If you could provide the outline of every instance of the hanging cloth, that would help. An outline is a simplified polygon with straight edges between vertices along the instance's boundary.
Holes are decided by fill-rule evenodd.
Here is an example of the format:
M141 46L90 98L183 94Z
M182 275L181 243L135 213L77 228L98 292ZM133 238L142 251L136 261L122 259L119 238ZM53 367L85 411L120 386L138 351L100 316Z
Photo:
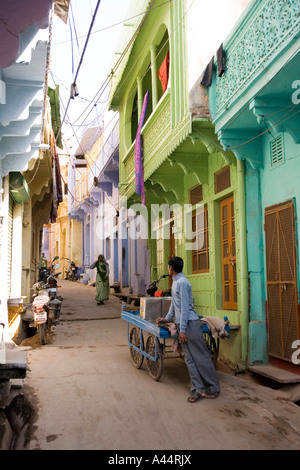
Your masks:
M145 205L144 177L143 169L142 152L141 131L143 124L146 112L148 102L149 94L149 89L144 97L144 99L136 137L135 146L135 186L136 194L141 194L142 204Z
M203 76L201 82L201 84L207 87L211 86L212 80L213 69L214 61L214 57L212 57L209 63L206 68Z
M169 75L169 61L170 63L169 56L169 51L168 51L164 59L160 68L159 69L159 78L162 86L163 92L164 94L167 88Z
M223 45L222 43L217 51L217 60L218 72L218 76L221 77L225 71L224 57L223 50Z

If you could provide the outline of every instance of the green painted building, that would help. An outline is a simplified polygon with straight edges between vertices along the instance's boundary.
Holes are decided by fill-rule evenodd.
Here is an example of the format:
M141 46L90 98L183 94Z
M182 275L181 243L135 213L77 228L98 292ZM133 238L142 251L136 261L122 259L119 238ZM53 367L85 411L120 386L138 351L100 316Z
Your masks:
M195 41L198 32L205 36L205 26L213 21L216 2L212 1L205 14L199 2L176 0L169 2L156 0L133 2L129 17L136 18L135 22L124 27L124 35L120 43L120 55L113 64L113 80L110 97L110 108L120 112L120 194L131 208L135 203L144 217L147 234L152 280L167 272L168 258L175 255L183 257L185 263L184 272L192 284L195 307L198 314L223 317L227 315L233 328L230 340L221 341L221 356L232 367L244 368L247 360L248 303L248 286L246 244L244 170L243 162L237 160L233 153L224 151L217 138L208 108L208 101L204 86L200 85L204 70L211 57L238 17L247 2L223 1L219 15L220 27L206 33L206 40ZM145 94L149 89L149 100L142 130L143 165L146 207L140 207L141 197L135 193L135 140ZM230 3L233 13L225 24L223 20ZM170 282L166 279L159 287L168 288ZM137 12L143 12L142 16L136 17Z

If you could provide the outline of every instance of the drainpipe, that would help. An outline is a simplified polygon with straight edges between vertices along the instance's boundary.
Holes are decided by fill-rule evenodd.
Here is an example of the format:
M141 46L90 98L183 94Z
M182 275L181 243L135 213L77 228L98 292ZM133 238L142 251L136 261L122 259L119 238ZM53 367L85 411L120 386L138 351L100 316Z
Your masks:
M241 351L242 363L238 367L238 371L240 372L246 369L247 365L248 345L249 303L248 280L247 248L246 212L245 193L245 179L244 160L237 159L237 169L238 191L238 203L240 214L240 257L241 279Z

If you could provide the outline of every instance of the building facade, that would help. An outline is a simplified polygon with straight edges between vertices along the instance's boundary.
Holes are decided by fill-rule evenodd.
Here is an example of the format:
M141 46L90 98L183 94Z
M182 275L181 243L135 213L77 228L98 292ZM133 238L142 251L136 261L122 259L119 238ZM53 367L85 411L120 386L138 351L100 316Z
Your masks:
M26 371L26 352L18 349L12 340L17 334L21 319L23 304L31 301L31 288L37 277L37 267L40 261L41 237L43 224L48 222L58 204L58 197L53 197L54 183L54 175L58 169L54 159L55 141L52 129L50 104L47 95L47 70L50 55L49 42L49 24L52 1L42 0L37 7L36 2L28 2L25 7L18 2L1 6L2 26L0 30L0 167L1 174L0 185L0 258L1 272L0 295L0 365L1 399L10 388L1 386L11 378L25 377ZM42 29L45 33L41 37Z
M90 270L89 266L98 258L99 254L103 254L108 262L110 271L109 278L111 287L127 293L144 294L146 288L150 281L150 271L147 250L147 241L132 240L128 236L129 228L126 205L119 202L119 126L118 115L114 116L104 127L92 128L86 132L75 155L71 159L69 166L69 218L82 224L82 263L85 272L82 278L83 282L95 281L97 272ZM132 227L135 223L133 216Z
M236 27L223 43L226 54L226 70L222 77L218 77L214 70L211 86L208 90L212 120L223 149L233 151L239 164L245 166L245 181L247 244L249 281L249 329L248 348L250 365L266 363L299 372L299 365L293 359L297 341L300 337L299 300L299 190L298 178L300 169L299 148L299 50L300 6L298 1L253 0L243 14Z
M205 20L200 2L193 2L177 0L168 5L160 1L132 3L131 16L142 11L146 12L142 18L125 30L119 50L127 50L120 67L117 61L113 65L113 83L110 98L110 107L120 112L120 195L126 199L128 205L144 218L144 228L141 233L148 241L152 281L166 272L168 259L173 255L181 256L185 263L184 272L192 284L195 307L198 314L228 316L232 325L236 325L230 343L222 344L222 356L235 367L244 367L247 359L248 301L245 210L243 169L232 152L224 151L217 138L211 120L205 88L201 83L206 73L206 66L219 48L222 41L248 2L211 2L205 8ZM143 177L145 197L136 194L138 147L140 133L142 142ZM205 27L214 22L216 7L222 21L214 28ZM161 283L162 288L170 288L170 279ZM126 47L126 40L133 38ZM198 18L202 18L202 29Z

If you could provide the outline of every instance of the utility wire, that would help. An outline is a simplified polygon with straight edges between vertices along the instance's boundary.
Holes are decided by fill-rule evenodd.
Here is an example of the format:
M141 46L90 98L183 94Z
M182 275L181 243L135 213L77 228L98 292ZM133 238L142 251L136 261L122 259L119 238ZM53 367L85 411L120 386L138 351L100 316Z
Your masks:
M76 84L76 82L83 60L89 40L90 36L95 20L99 6L100 6L101 0L98 0L95 10L92 20L87 37L83 51L80 60L74 79L74 84ZM62 126L68 110L70 103L71 99L71 95L70 95L65 111L64 117L61 123L56 139L57 140L61 133Z

